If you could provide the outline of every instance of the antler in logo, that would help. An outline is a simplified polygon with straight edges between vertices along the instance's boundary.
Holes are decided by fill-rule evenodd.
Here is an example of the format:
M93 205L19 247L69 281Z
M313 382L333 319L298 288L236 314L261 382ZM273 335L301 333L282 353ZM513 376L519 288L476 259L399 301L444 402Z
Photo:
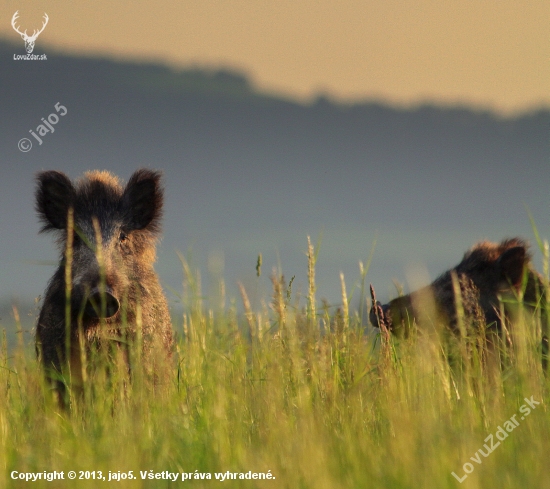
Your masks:
M47 14L44 12L44 22L40 30L34 30L32 36L28 36L26 32L22 32L18 29L16 25L16 21L18 17L18 12L17 10L12 19L11 24L14 30L21 35L22 38L25 42L25 48L27 53L31 54L34 48L35 42L37 38L47 25L49 19Z

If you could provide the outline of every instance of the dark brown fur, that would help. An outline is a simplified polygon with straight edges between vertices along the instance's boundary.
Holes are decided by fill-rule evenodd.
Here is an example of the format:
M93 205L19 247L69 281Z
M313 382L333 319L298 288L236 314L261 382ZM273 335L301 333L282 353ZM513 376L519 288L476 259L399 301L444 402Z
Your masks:
M52 377L59 377L69 363L73 384L79 381L82 370L80 344L84 343L87 353L107 345L115 345L118 350L136 340L140 324L143 343L143 361L148 363L151 350L164 350L166 358L170 357L173 340L170 318L166 300L153 267L156 257L156 245L160 232L160 223L162 215L163 193L158 172L142 169L134 173L124 188L116 177L107 172L89 172L74 184L62 173L54 171L40 172L37 177L36 208L43 225L42 230L56 232L62 260L49 283L37 324L36 341L44 365ZM71 274L70 324L66 327L66 285L65 281L68 232L68 217L70 208L74 214L74 225ZM98 247L102 255L103 273L100 268ZM101 238L96 234L98 224Z
M463 312L465 327L486 328L490 331L501 332L503 324L508 328L510 307L506 307L506 312L502 318L500 298L504 297L514 301L523 289L523 299L525 306L531 309L540 308L543 331L543 353L547 350L545 290L541 276L533 269L527 243L520 238L513 238L497 243L484 241L477 244L468 251L457 266L441 275L431 285L405 296L399 297L384 305L374 300L370 313L370 320L373 326L386 328L397 336L407 336L413 323L419 323L420 308L425 307L426 301L431 301L437 317L456 334L458 328L456 287L460 289L459 299ZM453 285L453 275L456 279Z

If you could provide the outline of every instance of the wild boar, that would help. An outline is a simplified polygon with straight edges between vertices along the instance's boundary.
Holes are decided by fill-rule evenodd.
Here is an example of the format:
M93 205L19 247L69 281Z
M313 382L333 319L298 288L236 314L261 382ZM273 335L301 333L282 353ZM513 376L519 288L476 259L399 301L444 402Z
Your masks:
M148 356L153 350L164 352L166 358L170 358L173 340L171 323L167 302L153 267L156 257L156 245L159 238L163 203L163 192L160 172L140 168L133 174L125 187L121 185L119 179L106 171L90 171L73 184L65 174L57 171L47 171L37 174L36 209L43 225L41 232L54 231L60 249L61 261L46 290L36 329L37 350L50 377L59 379L69 364L73 386L81 381L83 351L89 353L108 346L125 352L129 345L141 338L143 362L148 362Z
M418 317L422 315L421 308L430 303L437 319L451 329L454 333L458 333L459 322L457 304L461 308L463 321L468 328L481 328L490 332L501 332L504 324L508 329L510 316L516 308L513 304L523 291L523 305L534 312L537 308L541 315L543 363L545 367L548 348L545 287L542 278L532 265L528 245L522 238L506 239L499 244L486 241L480 242L471 248L456 267L444 273L430 285L412 293L395 299L384 305L374 299L374 291L371 285L371 293L374 302L369 315L370 323L375 327L384 327L397 336L408 336L412 324L421 322ZM505 299L507 303L502 304L501 299Z

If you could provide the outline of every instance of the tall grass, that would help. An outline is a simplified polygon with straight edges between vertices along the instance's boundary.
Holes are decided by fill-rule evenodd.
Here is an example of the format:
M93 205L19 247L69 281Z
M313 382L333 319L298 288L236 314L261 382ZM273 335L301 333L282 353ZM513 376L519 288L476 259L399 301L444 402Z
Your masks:
M362 316L349 308L349 297L358 292L363 303L365 268L360 269L360 288L349 290L341 275L342 303L337 307L315 304L315 264L318 251L308 242L308 292L304 303L293 294L291 284L277 271L272 272L272 296L266 297L260 310L252 310L246 289L241 287L244 314L240 315L234 301L226 308L225 299L210 310L201 292L200 277L182 257L185 280L185 310L172 368L165 379L153 381L134 367L131 381L123 360L108 372L100 368L89 370L83 399L72 399L70 412L59 407L53 392L46 383L31 347L21 346L9 353L4 335L0 356L0 487L27 487L30 482L11 479L11 473L64 471L65 480L33 482L33 487L103 487L94 477L131 471L135 479L116 482L117 487L173 487L174 483L164 479L142 479L140 472L178 472L177 483L207 488L220 484L215 474L224 473L224 487L331 488L443 488L468 487L535 488L550 487L546 469L550 443L548 383L541 370L536 318L523 314L514 326L514 352L499 371L488 374L486 361L476 361L471 339L465 335L444 342L440 335L419 333L398 344L389 336L367 335ZM489 435L497 445L496 433L515 414L519 425L488 455ZM531 398L540 403L526 416L519 409ZM271 474L273 479L238 479L250 473ZM458 352L459 362L449 361L450 350ZM77 480L68 480L68 471L76 471ZM227 479L228 470L238 478Z

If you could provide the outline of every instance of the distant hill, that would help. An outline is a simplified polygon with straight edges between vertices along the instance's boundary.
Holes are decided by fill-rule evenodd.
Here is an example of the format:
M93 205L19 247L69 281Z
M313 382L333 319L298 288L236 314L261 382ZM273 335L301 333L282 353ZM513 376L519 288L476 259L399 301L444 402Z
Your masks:
M32 299L42 292L53 269L36 262L57 260L51 237L37 236L38 226L33 207L33 180L36 170L58 168L75 177L92 168L106 168L126 179L140 165L164 170L167 196L164 240L159 251L159 272L165 284L181 290L181 269L173 249L195 249L193 255L204 275L205 293L215 286L213 263L223 263L229 291L239 279L261 296L269 287L270 269L280 263L287 279L295 275L294 290L305 291L305 245L307 234L315 240L322 234L318 276L318 295L337 305L339 298L339 272L344 270L351 289L358 276L358 260L366 260L375 239L376 249L367 279L375 283L382 299L393 294L392 277L404 282L408 264L425 263L431 276L458 262L465 250L480 238L498 239L519 234L533 238L525 206L531 210L543 236L550 230L549 109L542 109L510 119L464 107L422 106L406 110L374 101L340 104L321 96L308 106L257 91L243 74L194 68L178 71L159 65L62 55L40 44L34 51L47 54L47 61L14 61L13 54L24 54L22 42L14 44L0 41L0 139L2 174L0 181L0 297L9 301L14 296ZM40 145L30 134L59 102L68 110ZM264 255L264 273L257 281L254 268L258 252ZM34 143L31 152L18 151L18 140L27 137Z

